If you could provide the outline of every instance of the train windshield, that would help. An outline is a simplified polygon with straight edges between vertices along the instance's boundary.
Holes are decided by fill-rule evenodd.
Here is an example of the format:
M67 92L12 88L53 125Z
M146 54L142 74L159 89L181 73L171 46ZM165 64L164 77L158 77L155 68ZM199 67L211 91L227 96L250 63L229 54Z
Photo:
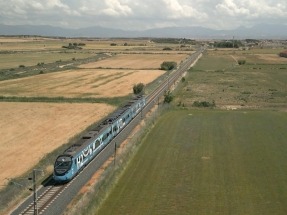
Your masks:
M54 167L55 174L58 175L63 175L71 168L72 164L72 158L69 156L59 156L56 160Z

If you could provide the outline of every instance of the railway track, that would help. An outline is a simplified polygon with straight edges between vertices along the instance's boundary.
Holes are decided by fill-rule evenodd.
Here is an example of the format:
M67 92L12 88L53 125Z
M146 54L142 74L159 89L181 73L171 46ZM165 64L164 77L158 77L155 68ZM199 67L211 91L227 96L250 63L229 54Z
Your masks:
M48 215L61 214L72 199L86 182L89 180L96 170L100 168L103 163L111 156L114 154L116 146L125 140L128 135L139 122L146 113L158 102L160 97L167 91L200 56L200 54L206 49L202 47L190 56L190 57L180 64L178 69L171 72L166 80L165 80L151 93L146 98L146 106L141 111L102 151L101 151L99 155L88 164L83 171L82 171L68 183L63 185L56 185L51 178L48 184L37 190L37 194L35 202L32 195L15 210L10 215L24 215L39 214ZM63 205L59 203L63 201Z

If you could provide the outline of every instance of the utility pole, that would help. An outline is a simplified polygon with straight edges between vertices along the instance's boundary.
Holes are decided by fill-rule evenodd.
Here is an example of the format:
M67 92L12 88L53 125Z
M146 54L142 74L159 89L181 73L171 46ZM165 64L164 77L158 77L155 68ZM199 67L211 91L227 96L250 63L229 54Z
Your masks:
M34 168L33 173L33 185L34 199L34 215L38 215L38 210L37 201L37 197L36 182L36 172Z
M114 156L114 166L115 168L116 161L116 157L117 145L115 141L115 146L114 151L115 149Z
M36 172L39 171L43 173L43 170L37 169L33 169L33 173L32 178L27 178L30 180L32 180L33 184L33 189L32 187L33 193L33 203L34 211L34 215L38 215L38 211L37 198L37 193L36 178Z

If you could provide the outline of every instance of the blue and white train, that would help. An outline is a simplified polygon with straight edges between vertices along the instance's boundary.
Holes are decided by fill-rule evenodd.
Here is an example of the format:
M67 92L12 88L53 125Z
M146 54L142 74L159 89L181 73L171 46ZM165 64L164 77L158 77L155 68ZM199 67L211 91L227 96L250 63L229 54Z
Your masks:
M54 166L54 170L53 177L55 182L59 183L68 182L88 164L106 145L110 143L113 138L140 112L146 104L145 96L139 96L132 100L125 106L117 110L107 118L89 131L77 142L64 151L63 154L59 155L56 160Z

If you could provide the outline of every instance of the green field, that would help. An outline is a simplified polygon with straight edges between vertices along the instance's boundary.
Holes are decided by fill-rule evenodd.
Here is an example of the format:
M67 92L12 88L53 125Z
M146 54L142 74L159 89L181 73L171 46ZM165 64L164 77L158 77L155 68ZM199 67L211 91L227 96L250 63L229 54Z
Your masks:
M287 147L286 143L287 135L287 113L266 111L206 111L190 110L188 111L172 111L165 114L158 122L142 144L140 149L115 187L97 214L144 214L154 214L158 215L175 214L246 214L254 215L287 214Z
M21 52L10 54L0 54L1 58L0 59L0 69L4 69L17 68L21 65L24 65L25 67L30 66L34 66L38 64L39 63L45 63L43 64L52 63L58 61L66 61L74 59L81 59L91 57L96 55L91 53L86 52L74 51L64 51L52 52L42 51L38 52L34 51L36 52Z
M252 53L256 51L245 53L248 51L237 51L233 53L229 51L213 51L211 50L206 53L202 57L189 73L183 88L176 96L176 103L184 103L186 107L191 107L194 101L206 101L210 102L215 101L218 108L225 108L225 106L239 106L236 108L277 108L286 109L287 97L287 59L279 57L275 55L263 54L261 49L260 55ZM246 65L238 65L235 59L246 59Z

